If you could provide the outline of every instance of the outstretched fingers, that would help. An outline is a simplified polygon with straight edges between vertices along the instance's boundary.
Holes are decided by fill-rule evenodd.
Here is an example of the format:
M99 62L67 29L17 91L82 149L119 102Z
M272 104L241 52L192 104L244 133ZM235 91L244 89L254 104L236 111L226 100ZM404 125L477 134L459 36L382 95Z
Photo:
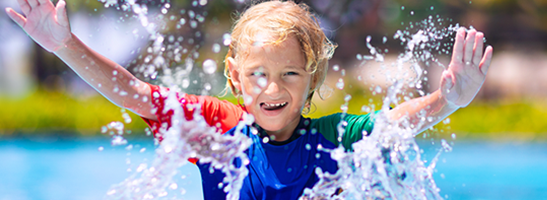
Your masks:
M64 0L61 0L57 3L56 7L57 19L58 23L65 27L70 25L69 24L68 19L66 11L66 3ZM46 0L48 1L50 0Z
M493 53L493 49L492 46L488 46L485 51L484 55L479 65L479 67L481 71L484 75L486 75L491 62Z
M463 53L465 37L465 29L463 28L459 28L456 34L456 38L452 55L452 61L454 61L458 63L461 63L463 60Z
M32 9L38 6L39 6L39 2L36 0L27 0L27 1L31 8Z
M475 43L473 59L472 61L474 65L479 65L482 57L483 55L483 48L484 46L483 41L484 35L482 32L478 32L476 35L475 39Z
M17 23L20 27L24 27L24 26L26 23L26 18L20 14L15 11L11 8L7 7L9 8L6 8L6 12L11 19Z
M52 2L49 0L38 0L39 4L44 4Z
M19 4L23 13L23 14L28 16L29 12L30 14L31 8L28 2L26 1L28 0L17 0L17 1Z
M470 30L467 34L467 36L465 42L464 53L463 62L467 65L471 64L472 59L473 55L473 52L475 44L475 39L476 31L474 30Z

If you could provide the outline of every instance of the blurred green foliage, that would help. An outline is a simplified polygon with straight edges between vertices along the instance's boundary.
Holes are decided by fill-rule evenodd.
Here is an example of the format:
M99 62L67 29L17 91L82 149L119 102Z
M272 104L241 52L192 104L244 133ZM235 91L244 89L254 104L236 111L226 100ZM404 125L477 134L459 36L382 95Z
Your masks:
M125 123L125 129L133 131L137 135L144 136L143 131L147 126L138 116L122 109L114 105L100 95L84 99L77 99L62 93L39 90L23 99L15 100L0 97L0 102L3 106L3 113L10 113L0 115L0 137L5 136L35 135L46 134L63 134L73 136L94 136L101 135L100 128L113 121L125 122L121 114L128 112L132 118L132 123ZM483 102L475 101L467 107L459 110L453 114L446 120L423 134L427 136L446 138L452 137L452 133L456 133L458 139L521 140L519 141L547 140L547 124L543 121L547 116L547 104L540 101L516 102L509 103L501 102ZM316 100L309 117L318 117L337 112L341 112L341 107L344 103L345 94L341 91L336 91L328 101ZM365 94L354 93L348 105L348 112L355 114L364 114L363 105L369 106L374 104L375 110L380 109L381 95L372 96ZM238 102L231 96L224 98L233 103Z
M43 90L39 90L21 99L16 99L0 97L0 102L4 114L0 115L0 135L6 136L29 135L40 134L45 133L59 135L65 134L69 135L86 136L99 135L102 127L113 121L117 121L124 122L123 112L129 113L131 118L131 123L125 124L125 130L129 130L137 132L144 132L144 128L148 126L136 115L128 111L124 111L101 96L96 96L85 99L77 99L60 92L51 92Z

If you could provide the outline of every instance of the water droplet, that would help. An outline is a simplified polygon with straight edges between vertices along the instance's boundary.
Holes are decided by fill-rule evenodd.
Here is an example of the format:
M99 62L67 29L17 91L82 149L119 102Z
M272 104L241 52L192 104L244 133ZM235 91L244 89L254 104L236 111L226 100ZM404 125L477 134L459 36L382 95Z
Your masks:
M376 86L375 89L376 94L377 93L381 93L382 92L382 88L380 86Z
M99 150L100 152L104 150L104 146L103 148L102 146L98 148L98 152Z
M204 85L204 89L207 91L211 90L212 88L211 84L209 83L205 83Z
M225 33L223 36L223 42L224 46L229 46L231 42L231 35L229 33Z
M349 94L347 94L344 99L346 102L350 101L352 96Z
M454 139L456 139L456 134L454 133L451 134L452 139L456 140Z
M434 10L434 6L432 6L431 5L430 10Z
M362 60L362 55L361 54L357 54L356 56L357 60Z
M215 72L217 69L217 64L214 60L210 59L208 59L203 62L203 69L206 74L211 74L215 73Z
M362 105L361 111L364 112L368 113L371 112L371 108L365 105L363 107Z
M129 114L127 113L123 113L122 116L126 124L127 123L128 124L129 122L130 124L132 120Z
M310 144L306 144L305 146L306 150L311 150L311 145Z
M443 139L441 140L441 144L443 148L443 150L446 152L448 152L452 151L452 147L447 143L445 139Z
M339 65L334 65L333 68L334 71L339 71L340 68Z
M188 88L190 83L191 82L187 79L183 79L182 82L182 87L184 88Z
M410 11L410 15L414 15L414 11Z
M344 113L348 113L347 112L349 108L347 104L342 104L340 107L340 108Z
M219 53L221 48L221 47L218 43L214 43L216 44L213 44L213 48L212 49L214 53Z
M336 84L336 87L341 90L344 89L344 82L342 78L340 78Z
M405 6L401 6L401 10L404 10L405 8Z
M178 187L179 186L175 183L173 183L168 187L172 190L176 190Z
M258 85L263 88L267 86L267 79L263 77L260 77L257 81Z

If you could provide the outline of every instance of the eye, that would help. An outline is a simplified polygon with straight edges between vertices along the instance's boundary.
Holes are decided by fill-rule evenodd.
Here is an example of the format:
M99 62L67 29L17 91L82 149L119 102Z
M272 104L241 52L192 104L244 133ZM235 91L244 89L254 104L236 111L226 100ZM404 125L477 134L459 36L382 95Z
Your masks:
M253 71L251 75L254 76L263 76L266 74L264 72L258 71L254 71L254 73Z
M299 75L299 73L298 72L290 71L288 72L286 72L285 75Z

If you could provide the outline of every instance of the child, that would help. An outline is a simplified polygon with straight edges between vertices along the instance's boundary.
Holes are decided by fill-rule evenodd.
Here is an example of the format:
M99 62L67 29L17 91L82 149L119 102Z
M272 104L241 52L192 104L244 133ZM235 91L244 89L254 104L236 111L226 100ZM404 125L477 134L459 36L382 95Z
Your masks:
M342 119L340 113L316 119L302 118L302 111L309 106L314 92L319 89L325 78L329 60L334 47L325 36L305 5L288 2L272 1L255 5L244 12L233 28L230 48L225 60L228 80L227 85L235 95L243 98L243 105L235 105L212 97L181 94L178 97L187 118L191 118L191 110L187 109L186 104L201 103L202 113L209 125L218 127L222 133L233 134L233 128L245 112L252 114L256 120L253 126L245 128L241 131L252 139L253 143L246 152L250 160L248 167L249 175L245 178L241 192L241 199L297 199L304 189L311 187L319 180L314 172L316 167L332 173L337 170L336 162L316 147L331 149L341 144L349 150L352 143L361 139L364 131L369 134L374 126L370 115L345 115L343 120L347 122L343 138L339 140L336 126ZM122 67L91 50L70 32L64 1L60 0L56 7L48 0L19 0L24 16L9 8L5 11L39 44L62 59L87 82L115 104L130 109L144 118L157 134L170 128L172 112L163 112L168 89L148 84L137 79ZM432 94L403 103L386 113L393 121L407 116L411 122L418 124L418 113L422 111L434 119L418 128L423 130L437 123L460 107L468 105L482 86L491 60L492 47L487 47L483 54L483 34L472 30L467 33L461 28L457 33L451 62L441 79L441 88ZM197 164L201 171L205 199L224 199L226 194L219 186L223 179L223 174L219 172L210 173L207 164ZM113 91L115 86L129 94L122 96ZM135 96L150 97L153 101L143 101Z

